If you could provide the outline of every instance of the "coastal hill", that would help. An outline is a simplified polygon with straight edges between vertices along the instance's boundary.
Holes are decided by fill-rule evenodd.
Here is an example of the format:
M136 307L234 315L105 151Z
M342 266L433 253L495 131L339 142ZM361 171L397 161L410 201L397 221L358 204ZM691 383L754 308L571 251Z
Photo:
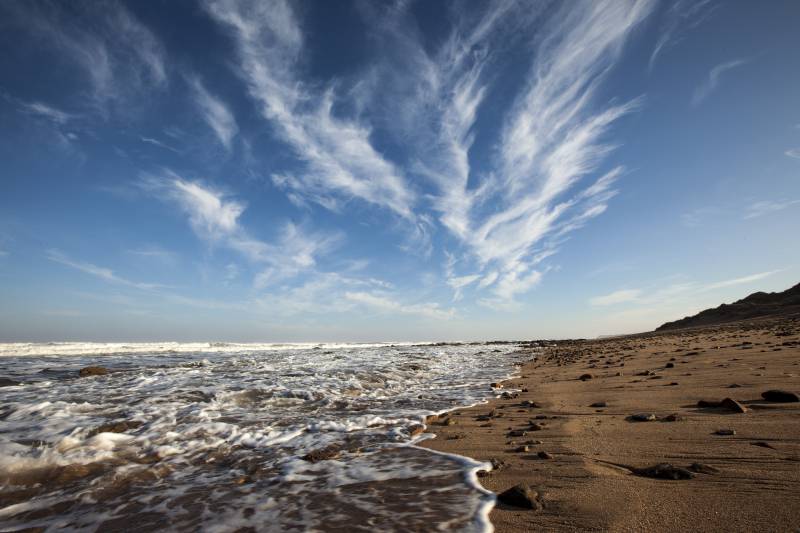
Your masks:
M767 293L763 292L757 292L731 304L723 304L715 308L702 311L695 315L678 320L666 323L658 327L655 331L662 331L718 324L761 317L800 313L800 282L798 284L782 292Z

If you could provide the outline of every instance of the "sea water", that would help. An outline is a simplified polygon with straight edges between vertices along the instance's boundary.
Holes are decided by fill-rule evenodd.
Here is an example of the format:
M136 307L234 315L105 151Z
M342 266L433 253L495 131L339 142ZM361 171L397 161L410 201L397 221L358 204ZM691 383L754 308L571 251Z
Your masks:
M0 344L0 375L23 384L0 387L0 528L42 527L110 531L372 531L489 530L486 516L494 498L477 484L475 471L484 466L467 458L437 453L415 446L411 431L425 416L487 400L492 394L489 383L512 375L516 364L531 357L512 344L394 344L60 343L34 344ZM99 364L109 369L107 376L78 377L79 368ZM318 450L336 450L330 459L311 462L302 457Z

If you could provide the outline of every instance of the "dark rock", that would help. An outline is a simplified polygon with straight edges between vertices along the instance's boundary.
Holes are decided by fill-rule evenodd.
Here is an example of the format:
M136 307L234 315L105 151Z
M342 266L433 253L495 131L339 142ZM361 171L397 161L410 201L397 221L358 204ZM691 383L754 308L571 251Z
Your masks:
M89 366L79 370L79 376L82 377L104 375L108 374L108 369L104 367L100 366Z
M740 385L735 383L730 385L729 384L728 388L739 388L742 386Z
M527 400L520 403L522 407L533 408L540 408L541 406L537 403L534 401Z
M690 470L697 473L708 474L714 474L719 473L719 469L711 466L700 463L692 463L689 467Z
M702 408L716 408L720 407L720 402L718 401L701 400L697 402L697 407Z
M131 429L135 429L144 424L139 421L132 421L120 421L108 423L100 426L90 431L89 435L90 437L101 433L123 433Z
M340 455L340 448L334 444L325 448L314 450L303 456L302 459L309 462L314 463L321 461L335 459Z
M518 447L514 450L518 453L526 453L530 452L530 450L529 446L525 445L523 445Z
M578 378L578 379L582 381L593 379L593 378L592 374L587 373L582 375Z
M695 475L688 470L683 468L677 467L667 463L663 463L652 466L633 470L633 473L640 476L659 479L678 480L692 479Z
M720 429L716 431L715 430L715 435L726 436L731 436L736 434L736 431L733 429Z
M600 402L595 402L590 405L590 407L597 408L607 407L607 402L603 401L598 401Z
M747 412L747 408L743 405L737 401L730 398L725 398L720 402L719 407L731 411L739 413L743 413Z
M421 425L417 424L418 425L411 426L409 429L409 434L412 438L413 437L417 436L423 433L425 428Z
M542 506L537 492L533 490L529 485L519 484L508 489L497 495L497 500L506 505L522 508L536 510L541 510Z
M761 395L763 399L769 401L774 402L789 403L800 402L800 397L796 394L792 392L781 390L774 389L763 392Z
M527 432L523 430L512 430L508 432L508 436L513 437L520 437L524 436L528 433Z
M673 413L662 418L661 420L665 422L673 422L682 421L683 419L680 415L676 414Z
M546 460L550 460L555 459L553 455L545 451L541 451L537 453L537 456L541 459Z
M671 362L667 362L669 363L666 363L665 368L674 368L675 364Z
M8 378L0 378L0 387L15 386L19 385L22 383Z
M545 429L540 423L532 422L531 421L529 428L527 428L531 431L539 431Z
M628 419L632 421L641 422L655 421L657 418L655 414L649 413L637 413L629 416Z
M771 449L775 449L772 445L766 442L760 441L758 442L752 442L751 444L755 446Z
M495 388L502 388L502 384L497 382L494 382L490 384L490 387L494 389Z
M515 399L519 397L519 393L515 392L503 392L501 396L502 399L510 400L511 399Z

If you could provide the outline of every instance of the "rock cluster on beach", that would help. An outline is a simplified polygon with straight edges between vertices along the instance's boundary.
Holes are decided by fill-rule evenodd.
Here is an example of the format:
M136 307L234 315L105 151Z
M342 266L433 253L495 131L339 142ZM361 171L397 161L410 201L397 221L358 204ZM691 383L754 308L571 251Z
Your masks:
M450 415L459 428L459 439L450 440L448 425L429 428L439 436L420 445L492 462L492 469L478 472L482 485L496 493L499 503L490 515L497 532L541 530L546 531L600 530L609 531L793 531L800 522L800 423L800 314L722 325L595 340L547 341L528 351L531 360L520 368L520 377L491 385L498 396L495 401Z

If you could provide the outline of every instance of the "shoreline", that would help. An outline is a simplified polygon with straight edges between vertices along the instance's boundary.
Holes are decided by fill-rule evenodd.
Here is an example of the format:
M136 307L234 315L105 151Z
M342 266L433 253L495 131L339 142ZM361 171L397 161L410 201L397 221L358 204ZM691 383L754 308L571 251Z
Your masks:
M517 508L498 501L488 515L495 530L501 533L538 529L562 531L584 530L603 531L711 531L794 530L800 523L800 425L796 422L800 404L765 402L760 393L772 388L800 392L800 317L792 316L689 329L581 341L554 341L550 347L542 348L495 392L519 390L518 396L497 397L484 404L451 410L445 425L431 418L425 431L436 435L415 445L496 465L490 472L477 472L480 485L496 495L522 482L537 492L536 510ZM662 462L683 469L702 464L705 473L691 472L691 479L669 480L648 478L636 472ZM698 400L721 400L729 396L745 405L746 413L732 413L720 408L697 408ZM628 417L643 413L656 419L637 423ZM735 435L716 435L717 430L733 430ZM591 379L579 380L582 374L592 374Z

